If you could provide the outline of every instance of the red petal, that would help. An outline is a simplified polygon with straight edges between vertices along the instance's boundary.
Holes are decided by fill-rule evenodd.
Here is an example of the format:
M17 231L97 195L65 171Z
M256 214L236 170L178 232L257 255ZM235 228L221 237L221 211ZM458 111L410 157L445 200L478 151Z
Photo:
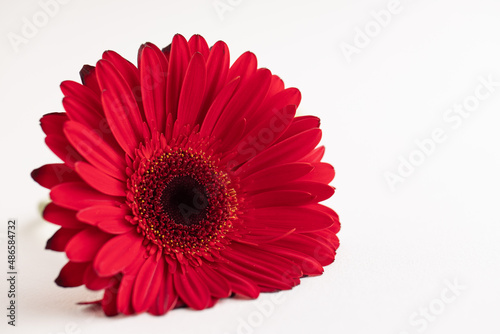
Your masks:
M52 113L50 114L44 115L40 121L41 123L42 129L47 135L45 141L48 147L62 160L71 168L73 168L75 162L83 160L80 154L74 149L65 136L63 130L63 126L68 120L66 113Z
M236 293L240 295L249 297L250 298L256 298L260 295L260 290L255 283L251 280L247 277L249 276L241 275L226 267L226 266L219 263L216 265L216 269L220 274L224 276L229 283L231 287L232 292Z
M65 250L68 257L71 261L76 262L87 262L93 260L95 256L101 247L110 239L110 235L102 232L94 228L90 227L80 232L73 237L66 246Z
M78 229L73 229L65 228L61 227L60 229L56 231L54 235L47 241L46 245L46 249L62 252L64 251L67 244L75 234L79 233L82 230Z
M84 278L85 286L89 289L95 291L101 290L106 288L110 286L113 282L113 278L111 277L101 277L96 274L94 269L92 265L89 265L86 270L84 274Z
M90 106L84 101L80 101L72 97L65 97L63 100L63 105L67 113L70 120L80 123L90 130L96 135L101 138L114 150L122 155L124 154L122 149L111 132L109 125L102 111L99 112Z
M305 233L305 235L307 235L313 238L322 240L327 244L332 246L335 251L339 246L339 240L336 234L338 230L337 226L334 225L328 229L323 230L312 233Z
M97 74L101 88L103 89L102 98L105 114L111 129L116 139L120 145L129 156L134 156L134 152L143 138L142 132L143 124L140 110L134 96L132 91L118 71L112 64L104 60L97 62Z
M333 223L329 228L333 233L337 233L340 229L340 224L338 215L335 211L328 207L324 205L316 203L317 204L311 204L304 207L321 212L327 215L332 219Z
M318 235L308 235L295 233L272 243L270 246L277 246L297 251L312 257L322 265L327 265L333 262L335 255L335 247L330 242L326 242L324 238Z
M94 130L101 130L99 127L103 121L105 121L104 116L91 106L86 103L85 101L81 101L74 97L70 96L63 98L63 106L67 113L69 119L80 123Z
M292 261L301 267L302 275L313 276L321 275L323 272L323 268L321 264L315 259L305 253L292 249L278 247L273 244L267 244L263 245L260 245L261 249L280 256Z
M161 50L164 55L169 62L170 60L170 56L172 45L173 44L169 44L169 45L165 47Z
M322 244L329 251L323 252L314 252L314 258L323 265L328 265L332 263L335 259L336 251L339 246L339 240L335 233L331 229L328 229L312 233L304 234L314 239L317 244Z
M79 103L83 103L89 106L103 116L103 111L98 94L90 88L73 81L63 81L60 86L61 90L66 97L70 97L76 99Z
M79 229L85 228L87 225L77 220L76 215L76 211L66 209L55 204L51 202L45 208L43 212L43 218L48 221L66 228Z
M163 283L164 265L163 259L156 261L154 256L150 256L143 264L137 275L133 291L132 300L134 310L138 313L146 311L156 299L161 285Z
M125 173L126 165L123 153L115 150L110 146L100 137L91 130L83 125L73 121L69 121L65 124L64 131L69 140L80 153L93 165L109 175L121 180L126 180L126 175Z
M321 130L317 128L303 132L288 139L272 146L248 161L241 168L241 173L249 173L270 165L277 164L282 164L297 161L313 150L320 141L321 139ZM240 170L236 172L239 174Z
M301 274L301 270L297 264L272 252L265 251L261 246L248 245L239 243L232 243L230 247L234 252L233 262L236 262L243 266L250 265L251 270L260 272L261 273L267 273L271 276L285 278L285 284L292 284L287 279L288 276L299 277ZM228 254L224 253L224 257Z
M165 94L166 90L168 69L168 61L160 50L154 44L148 43L142 47L139 53L140 57L139 64L143 102L146 120L152 132L156 129L160 133L165 132L166 118L166 98Z
M271 97L280 92L284 90L284 83L282 79L278 76L273 74L270 87L268 93L268 97Z
M267 226L263 226L259 228L253 227L250 229L241 233L241 236L237 237L232 237L233 240L238 241L242 243L255 245L259 245L263 243L267 243L275 241L283 238L290 234L295 233L295 228L286 229L280 228L272 228Z
M143 107L141 102L142 100L141 93L141 89L139 75L139 71L135 65L130 62L114 51L108 50L103 53L103 59L111 63L116 69L124 79L138 104L138 107L142 115L144 115Z
M315 168L311 172L304 176L299 179L302 181L310 181L319 182L327 184L333 180L335 176L335 172L334 167L327 163L318 162L310 164Z
M207 113L200 130L200 134L205 137L210 136L214 128L224 109L229 102L237 88L241 79L237 78L231 82L226 85L217 96L214 101Z
M80 73L81 80L83 84L91 89L97 94L100 95L101 92L97 79L95 68L94 66L86 65L84 65L81 70Z
M61 270L59 275L54 282L59 286L64 287L76 287L82 285L84 282L83 278L85 270L89 267L89 262L83 263L68 262Z
M110 63L117 69L120 74L125 80L131 89L132 90L140 86L139 81L139 76L138 69L130 62L117 53L111 50L103 52L102 58Z
M99 307L102 303L102 299L99 300L89 301L78 302L77 305L99 305Z
M123 268L123 275L131 275L135 278L136 277L138 272L143 264L146 258L149 257L149 253L146 248L142 247L140 251L140 255L139 255L132 259L132 260L128 265Z
M161 315L166 313L170 310L174 308L178 301L178 295L175 290L173 284L173 274L168 274L168 270L166 266L164 266L164 281L160 288L156 302L156 307L154 311L150 309L150 313L157 315Z
M220 138L220 143L218 147L217 146L217 151L228 152L235 146L235 143L238 143L245 132L246 125L247 123L245 118L241 118L236 120L230 128L228 128L223 138Z
M249 124L246 125L254 130L247 131L242 139L238 142L234 141L233 146L228 146L231 147L236 146L238 155L233 158L234 162L232 166L237 166L249 160L274 144L274 143L286 129L294 117L296 110L296 106L290 105L279 110L275 110L261 117L261 122L256 127ZM229 133L224 140L228 141Z
M114 197L97 192L84 183L80 182L68 182L56 186L51 190L50 195L51 199L57 204L68 209L79 210L96 205L115 205L120 203L121 199L118 197Z
M247 174L241 175L242 178L240 183L243 190L247 192L275 187L289 182L304 176L311 172L313 168L311 164L305 163L289 163L287 164L273 166L260 170L252 174Z
M205 309L210 302L210 292L204 282L196 272L188 266L186 268L186 273L178 273L174 274L174 285L177 292L182 300L190 307L197 310Z
M253 74L257 71L257 59L255 55L251 52L247 51L240 56L229 69L227 77L227 82L229 82L235 78L240 76L242 83Z
M187 69L180 94L179 101L177 121L180 127L181 126L189 124L194 124L197 118L205 94L206 76L206 68L205 61L201 53L195 53L192 58Z
M85 182L91 186L95 189L105 194L113 196L126 196L126 187L123 181L120 181L112 177L93 166L87 163L83 162L77 162L75 165L75 169Z
M266 99L255 113L255 117L250 118L250 129L259 124L262 118L273 119L273 118L278 120L278 124L274 123L274 124L267 123L269 128L274 125L273 131L277 135L276 140L287 128L295 115L295 111L292 116L288 113L277 118L276 112L288 106L294 106L293 111L297 108L300 103L301 97L300 91L295 88L288 88Z
M256 208L279 206L295 206L307 204L312 203L316 196L308 192L301 191L297 190L271 190L273 191L261 192L247 197L248 199L248 206Z
M248 256L241 252L226 248L226 251L221 255L232 262L228 266L234 271L239 274L249 278L259 286L282 290L289 289L295 285L295 282L289 280L285 280L282 272L288 268L286 265L293 267L293 264L288 261L277 256L275 258L270 264L257 258L262 254L256 253L256 257ZM283 264L279 265L277 260L275 259L281 260ZM255 252L257 248L253 247L250 251ZM276 264L278 264L277 268L271 267ZM271 256L266 259L271 261Z
M83 101L81 101L76 98L72 96L68 96L63 98L63 106L67 113L69 119L76 121L85 125L91 128L95 125L99 123L104 117L94 108Z
M325 152L325 148L324 146L320 146L312 151L307 155L301 159L302 161L312 163L316 163L320 162L323 157Z
M177 116L177 111L180 93L183 81L190 59L190 52L188 44L185 38L181 34L176 34L173 39L170 50L167 84L167 114L172 114L175 120Z
M45 188L49 189L61 183L68 182L81 181L81 179L75 171L64 164L47 164L38 168L32 171L31 176L35 181Z
M103 298L101 302L101 305L105 314L108 316L114 316L118 314L117 303L117 296L119 289L120 287L121 289L121 284L119 279L114 279L114 281L113 285L107 288L104 293Z
M117 307L118 311L126 315L134 314L134 311L132 305L132 296L133 288L135 281L135 275L125 275L122 279L118 292L117 301Z
M225 298L229 296L231 292L231 289L229 284L225 278L206 264L195 268L195 270L200 277L207 286L212 296L218 298Z
M198 118L197 123L202 123L210 106L223 87L226 80L229 67L229 51L227 46L223 41L219 41L213 45L208 56L206 68L207 68L207 74L206 95L204 103Z
M98 205L83 209L77 213L77 218L82 221L88 223L92 225L96 225L99 223L112 220L123 220L129 212L126 208L119 207L106 205Z
M225 108L213 130L213 135L218 138L222 137L227 130L237 119L242 118L250 117L252 112L259 107L268 91L271 79L271 72L267 69L264 68L259 70L249 78L247 82L243 82Z
M315 116L299 116L294 119L292 123L285 133L281 136L277 142L280 142L286 139L305 131L315 128L319 128L320 124L320 119Z
M283 185L275 190L280 190L301 191L306 192L312 194L315 199L315 202L320 202L325 200L329 198L334 194L335 190L334 188L326 184L318 182L304 181L294 181Z
M209 55L209 48L207 43L203 37L197 34L195 34L189 39L188 44L191 52L191 56L197 52L201 53L206 60Z
M42 129L46 135L63 135L62 129L64 124L68 119L67 113L50 113L43 116L40 120L40 124Z
M53 153L63 161L73 170L75 162L79 161L83 161L84 159L72 146L64 134L60 135L54 135L48 135L45 139L46 145L50 148Z
M320 211L306 207L292 207L286 206L282 207L260 208L252 210L248 210L242 217L249 228L254 227L260 227L267 226L275 228L282 228L288 230L294 228L299 232L308 232L315 231L327 228L334 224L333 218L329 215Z
M137 257L142 257L144 252L142 245L143 238L138 235L136 231L131 231L131 232L117 236L108 241L99 251L94 261L94 268L98 275L103 276L111 276L116 274L123 270L128 265Z
M126 233L134 229L134 225L130 224L127 220L123 219L118 219L114 220L104 220L98 223L98 227L102 230L108 233L115 234L121 234Z

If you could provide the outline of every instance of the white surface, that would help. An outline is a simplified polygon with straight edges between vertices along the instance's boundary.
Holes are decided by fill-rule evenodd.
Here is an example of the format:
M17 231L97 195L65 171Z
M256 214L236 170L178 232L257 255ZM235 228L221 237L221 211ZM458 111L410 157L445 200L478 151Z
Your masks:
M5 311L0 312L1 333L135 333L144 331L157 333L499 333L500 291L500 218L498 214L500 171L500 85L457 127L442 118L447 109L472 98L481 76L500 81L500 2L493 0L462 1L401 0L399 11L348 63L340 48L343 42L352 44L359 29L376 28L371 11L386 8L391 1L317 1L217 0L234 8L219 16L211 1L68 1L16 54L6 35L10 32L20 34L23 21L42 10L36 0L2 1L0 7L0 109L1 158L0 218L3 226L9 216L19 219L19 272L18 327L6 326ZM65 261L65 254L43 251L46 240L56 228L40 219L37 207L48 199L48 191L36 185L29 176L31 169L58 159L45 147L38 121L44 113L62 110L59 82L68 79L77 80L82 64L95 64L104 50L113 49L135 63L137 48L146 40L165 47L177 31L187 37L194 33L202 34L211 45L221 38L229 45L232 61L245 50L255 51L260 64L302 91L301 113L321 116L327 153L325 159L336 167L337 176L333 183L338 191L328 203L340 214L342 225L338 258L320 278L304 279L301 285L281 295L279 302L272 302L268 293L255 301L225 300L207 311L176 310L160 318L145 314L126 318L106 318L94 310L75 305L75 301L92 299L96 295L81 289L62 289L52 283ZM446 140L392 192L383 174L397 171L400 156L407 158L418 149L414 141L429 138L436 128L443 129ZM6 280L0 280L0 305L7 305ZM446 285L455 281L465 287L456 297ZM2 245L0 263L6 263L4 226ZM418 314L431 307L430 321Z

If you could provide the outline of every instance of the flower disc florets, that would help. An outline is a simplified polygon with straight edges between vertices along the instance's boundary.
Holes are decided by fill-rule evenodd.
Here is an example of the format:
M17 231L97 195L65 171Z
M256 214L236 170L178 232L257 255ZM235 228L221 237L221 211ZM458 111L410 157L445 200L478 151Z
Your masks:
M138 150L138 155L133 164L134 171L128 182L128 203L134 215L131 219L136 222L139 230L144 236L146 240L155 245L165 253L174 256L179 253L186 257L201 256L206 253L221 249L226 242L225 236L231 229L233 220L238 206L236 192L229 176L218 167L217 161L200 149L173 147L164 150L160 148L153 152L148 149Z

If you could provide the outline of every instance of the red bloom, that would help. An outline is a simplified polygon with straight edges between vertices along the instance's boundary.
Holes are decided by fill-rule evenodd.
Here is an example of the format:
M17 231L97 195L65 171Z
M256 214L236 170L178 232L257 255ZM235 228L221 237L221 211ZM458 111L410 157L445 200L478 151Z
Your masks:
M81 72L83 85L68 80L61 84L65 113L46 114L40 121L48 146L64 163L45 165L33 171L32 176L41 185L50 189L51 203L44 209L43 218L61 227L47 243L47 249L66 252L69 261L62 269L55 283L65 287L84 285L91 290L104 290L103 299L99 301L107 315L147 312L158 315L183 304L197 310L211 307L219 299L235 294L255 298L262 292L289 289L298 284L301 277L321 274L324 266L333 262L338 244L336 235L340 226L336 212L318 203L333 195L334 189L327 184L334 178L334 167L321 161L325 147L317 147L321 137L318 117L294 115L301 96L296 88L285 88L281 79L264 68L257 68L256 56L249 52L244 53L229 67L229 52L225 43L219 41L210 48L201 36L195 35L188 41L176 34L171 45L162 50L150 43L141 46L138 57L138 68L114 52L107 51L95 67L85 65Z

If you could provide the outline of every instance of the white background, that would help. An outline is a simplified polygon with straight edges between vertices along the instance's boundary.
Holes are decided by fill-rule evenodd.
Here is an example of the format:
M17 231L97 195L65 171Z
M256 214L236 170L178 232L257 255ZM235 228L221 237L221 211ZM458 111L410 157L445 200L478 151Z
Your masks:
M476 88L481 85L480 77L500 83L500 2L495 0L403 0L382 28L372 13L386 10L390 1L304 1L236 0L163 1L122 1L72 0L60 6L57 13L16 49L8 39L10 33L22 36L23 18L31 22L43 9L35 0L0 1L0 127L1 163L0 205L1 233L0 267L6 271L5 223L10 216L18 219L18 327L6 326L7 280L0 279L1 333L187 333L468 333L500 333L500 217L498 213L500 180L500 86L495 86L462 122L443 119L454 105L477 102ZM38 209L48 200L48 191L30 180L30 170L57 159L45 146L38 119L47 112L62 111L60 81L79 80L78 72L83 64L95 64L104 50L112 49L135 63L138 46L147 41L166 47L175 33L203 35L211 45L220 39L229 45L232 61L247 49L256 53L261 67L267 67L283 78L287 87L296 86L302 91L301 113L321 116L327 153L324 159L336 166L335 195L327 203L341 215L340 249L335 263L327 267L323 276L304 280L300 286L281 294L278 302L265 293L255 301L225 300L206 311L176 310L160 318L147 315L107 318L95 309L75 305L75 301L90 300L98 296L81 288L64 290L52 283L65 261L65 255L44 250L45 242L57 228L41 220ZM392 188L386 180L387 173L397 173L401 159L413 158L420 164ZM423 157L415 141L427 140L437 128L442 130L445 140ZM349 44L357 51L348 58L341 50ZM222 13L215 10L214 3L231 7ZM460 286L454 294L448 287L452 283ZM366 28L371 36L361 37Z

